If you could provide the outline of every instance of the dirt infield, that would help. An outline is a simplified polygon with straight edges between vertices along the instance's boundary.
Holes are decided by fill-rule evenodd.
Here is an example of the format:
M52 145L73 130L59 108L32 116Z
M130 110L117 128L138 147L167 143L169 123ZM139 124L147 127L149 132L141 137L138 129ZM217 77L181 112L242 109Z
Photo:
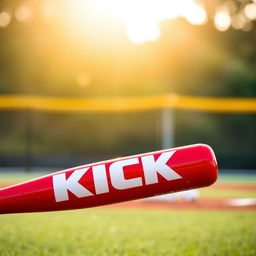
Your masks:
M211 198L201 198L196 201L191 202L179 201L174 202L156 201L144 201L142 200L132 201L106 206L103 207L110 208L129 208L144 209L167 210L239 210L256 211L256 204L248 206L233 206L229 205L229 199Z
M157 201L151 200L153 201L140 200L127 202L106 206L104 207L113 208L126 208L149 209L153 209L160 210L158 209L169 210L239 210L252 211L256 211L256 204L248 205L243 205L239 206L230 204L232 199L228 198L199 198L198 200L190 202L182 200L174 201L170 202L164 201ZM217 191L247 191L256 192L256 185L252 184L245 184L247 183L241 184L242 183L237 184L233 183L229 184L219 184L217 183L210 187Z
M244 190L254 192L256 192L256 185L250 184L220 184L217 183L217 184L212 185L211 188L218 190Z

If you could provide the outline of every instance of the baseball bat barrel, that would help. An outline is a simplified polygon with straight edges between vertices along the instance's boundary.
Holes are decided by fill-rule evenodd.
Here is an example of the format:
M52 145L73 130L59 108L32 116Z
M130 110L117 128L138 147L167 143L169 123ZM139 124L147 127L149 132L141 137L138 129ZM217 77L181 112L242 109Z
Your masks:
M218 170L216 159L213 151L208 145L200 144L180 147L105 161L81 166L65 170L5 188L0 189L0 214L12 213L36 212L66 210L94 207L157 195L209 186L217 180Z

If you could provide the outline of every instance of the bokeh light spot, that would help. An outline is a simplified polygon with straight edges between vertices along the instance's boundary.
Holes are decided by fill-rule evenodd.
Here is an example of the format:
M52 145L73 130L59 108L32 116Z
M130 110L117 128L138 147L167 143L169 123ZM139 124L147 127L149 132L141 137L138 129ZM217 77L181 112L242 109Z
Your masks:
M231 23L231 18L228 12L224 10L220 10L216 12L214 19L214 23L216 28L220 31L225 31L230 27Z
M18 7L15 12L15 16L17 20L23 23L27 23L32 17L32 11L30 7L26 5L21 5L23 6Z
M250 3L252 4L247 4L244 9L244 12L248 19L253 20L255 20L256 18L256 4L254 3Z
M9 25L11 21L11 17L9 13L7 12L1 12L0 15L0 27L4 28L8 26Z

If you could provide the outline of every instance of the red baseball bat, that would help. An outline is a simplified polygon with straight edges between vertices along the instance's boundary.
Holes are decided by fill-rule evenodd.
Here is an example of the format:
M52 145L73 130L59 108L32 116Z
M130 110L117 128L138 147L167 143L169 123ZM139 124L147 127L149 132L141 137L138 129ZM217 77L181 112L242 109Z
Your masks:
M217 178L218 171L216 159L213 151L208 145L201 144L187 146L164 150L121 158L90 164L69 169L5 188L0 189L0 213L11 213L34 212L66 210L93 207L152 196L167 193L180 191L208 186L214 183Z

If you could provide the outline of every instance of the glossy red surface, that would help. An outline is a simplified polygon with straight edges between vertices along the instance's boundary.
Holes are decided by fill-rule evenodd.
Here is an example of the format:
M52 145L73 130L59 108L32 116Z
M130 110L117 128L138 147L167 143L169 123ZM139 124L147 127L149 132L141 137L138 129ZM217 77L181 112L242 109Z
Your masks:
M170 149L149 153L106 161L77 167L49 175L33 180L2 189L0 189L0 213L12 213L29 212L50 211L74 209L91 207L147 197L155 195L208 186L212 184L216 181L218 173L217 164L214 153L208 145L201 144L194 145ZM142 157L153 155L155 162L163 153L176 151L165 164L170 167L168 171L172 170L181 177L173 180L168 180L159 173L157 173L158 182L154 184L146 184L145 177L145 169L142 163ZM93 195L78 198L79 197L66 188L68 200L56 202L56 197L53 185L53 176L65 173L66 181L76 171L80 170L87 168L88 169L75 185L77 187L81 185ZM113 186L113 179L118 180L117 173L113 172L111 178L109 168L113 163L122 161L132 159L138 163L125 166L123 172L125 182L137 179L141 182L140 186L123 189L118 189ZM96 194L93 172L93 166L105 165L108 191L100 194ZM104 183L104 175L98 179ZM63 187L59 189L63 192Z

